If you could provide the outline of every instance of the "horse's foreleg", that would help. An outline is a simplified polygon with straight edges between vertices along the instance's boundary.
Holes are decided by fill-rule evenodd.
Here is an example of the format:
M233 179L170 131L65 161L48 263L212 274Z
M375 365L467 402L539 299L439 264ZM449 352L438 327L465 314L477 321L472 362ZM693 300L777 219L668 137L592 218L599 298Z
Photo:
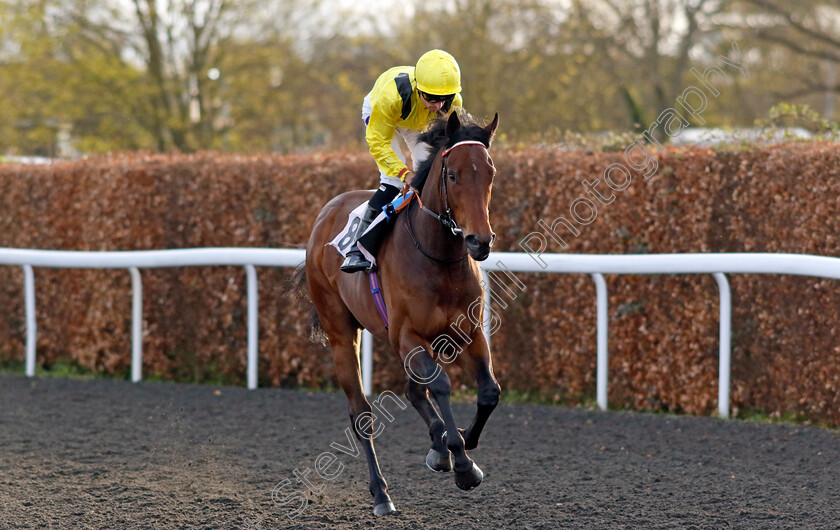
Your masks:
M352 429L360 443L365 454L369 468L370 476L369 489L374 498L374 514L379 515L393 513L395 509L388 493L388 487L380 469L374 447L373 439L375 430L373 419L372 409L363 391L357 351L358 345L358 340L354 340L347 344L330 336L334 358L336 375L348 399L348 406Z
M501 390L492 370L492 363L489 349L484 335L478 335L469 347L463 359L461 364L468 373L472 373L476 379L478 388L477 399L477 412L471 424L464 432L465 447L468 451L477 447L480 435L489 417L498 404Z
M407 371L409 376L421 384L425 384L438 406L444 424L446 436L446 445L453 457L456 484L460 489L469 490L478 486L483 479L483 473L466 453L464 440L456 425L450 404L451 383L448 376L432 358L429 353L428 344L424 344L420 339L401 341L401 352L404 352Z
M428 398L426 386L419 383L410 377L405 389L405 395L428 426L432 444L426 459L426 465L434 472L447 472L451 470L451 454L444 441L445 424Z

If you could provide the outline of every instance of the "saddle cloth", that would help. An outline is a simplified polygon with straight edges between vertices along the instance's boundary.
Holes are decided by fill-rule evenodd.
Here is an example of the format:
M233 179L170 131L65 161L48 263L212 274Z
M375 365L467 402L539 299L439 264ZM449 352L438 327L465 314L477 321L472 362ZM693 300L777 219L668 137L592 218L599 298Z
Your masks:
M367 208L368 202L366 201L349 214L347 223L334 239L326 245L335 247L340 254L345 258L352 245L355 233L363 215ZM374 220L363 235L372 231L377 225L387 222L387 215L382 211ZM367 260L376 265L375 257L365 248L363 242L359 241L358 247Z

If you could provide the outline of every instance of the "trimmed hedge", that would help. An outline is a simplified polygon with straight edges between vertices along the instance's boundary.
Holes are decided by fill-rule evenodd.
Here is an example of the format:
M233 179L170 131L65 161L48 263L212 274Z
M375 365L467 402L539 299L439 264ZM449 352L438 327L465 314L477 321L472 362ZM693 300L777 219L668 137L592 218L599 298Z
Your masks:
M201 155L122 155L47 166L0 166L3 193L0 214L0 246L74 250L129 250L225 246L284 247L304 244L316 213L329 198L345 190L374 186L377 172L368 154L339 153L284 156ZM742 252L788 252L838 256L840 155L835 144L807 143L731 152L683 149L659 153L657 175L647 180L634 173L632 183L609 204L596 203L599 215L563 248L549 238L548 252L599 253ZM802 416L840 426L840 287L834 281L808 277L733 275L732 408ZM711 276L608 276L610 299L610 403L628 407L705 414L716 411L718 359L718 291ZM142 270L144 285L144 373L171 379L245 381L245 271L236 267ZM493 337L495 371L503 387L572 403L590 399L595 393L595 288L588 275L516 274L527 288L507 309L497 308L503 326ZM130 363L130 277L127 271L36 270L39 363L68 358L85 367L109 373L126 372ZM521 251L519 244L530 232L541 231L538 221L567 216L573 200L586 195L582 180L600 178L608 165L622 161L622 154L530 148L493 151L498 171L491 208L498 250ZM285 283L291 270L260 268L260 384L326 386L334 384L330 352L308 340L308 310L292 299ZM17 267L1 267L0 354L5 361L22 361L24 354L22 274ZM380 344L375 352L375 386L402 390L403 369ZM452 383L466 388L474 386L454 367ZM607 199L609 190L602 181L597 189Z

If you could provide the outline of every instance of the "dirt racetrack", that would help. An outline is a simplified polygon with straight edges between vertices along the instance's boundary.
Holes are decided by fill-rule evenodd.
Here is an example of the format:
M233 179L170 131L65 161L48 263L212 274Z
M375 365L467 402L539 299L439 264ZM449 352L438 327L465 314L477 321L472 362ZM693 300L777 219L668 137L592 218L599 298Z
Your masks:
M0 375L0 528L557 528L839 528L840 514L840 432L811 427L590 410L540 405L501 405L492 416L478 449L470 453L486 474L479 489L466 493L456 489L452 474L435 475L422 464L428 446L425 426L412 408L387 407L394 416L377 440L377 450L398 514L378 519L372 515L364 456L355 457L330 449L331 442L347 446L344 430L348 425L344 394L155 383L134 384L115 380L76 380ZM329 483L312 474L314 486L325 488L293 521L285 516L293 507L273 504L271 490L284 479L291 480L285 494L306 489L295 482L294 470L314 469L316 457L327 450L337 454L345 469ZM470 420L474 405L460 402L454 411L460 423Z

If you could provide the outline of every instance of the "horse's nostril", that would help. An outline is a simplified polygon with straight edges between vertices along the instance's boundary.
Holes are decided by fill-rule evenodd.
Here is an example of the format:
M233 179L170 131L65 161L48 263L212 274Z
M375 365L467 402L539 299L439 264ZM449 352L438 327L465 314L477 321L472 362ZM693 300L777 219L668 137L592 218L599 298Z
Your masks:
M471 248L475 248L479 246L480 242L478 237L473 234L469 234L471 235L466 236L465 241L466 245Z
M495 233L491 233L491 236L489 244L492 247L494 243L496 238L496 234Z

